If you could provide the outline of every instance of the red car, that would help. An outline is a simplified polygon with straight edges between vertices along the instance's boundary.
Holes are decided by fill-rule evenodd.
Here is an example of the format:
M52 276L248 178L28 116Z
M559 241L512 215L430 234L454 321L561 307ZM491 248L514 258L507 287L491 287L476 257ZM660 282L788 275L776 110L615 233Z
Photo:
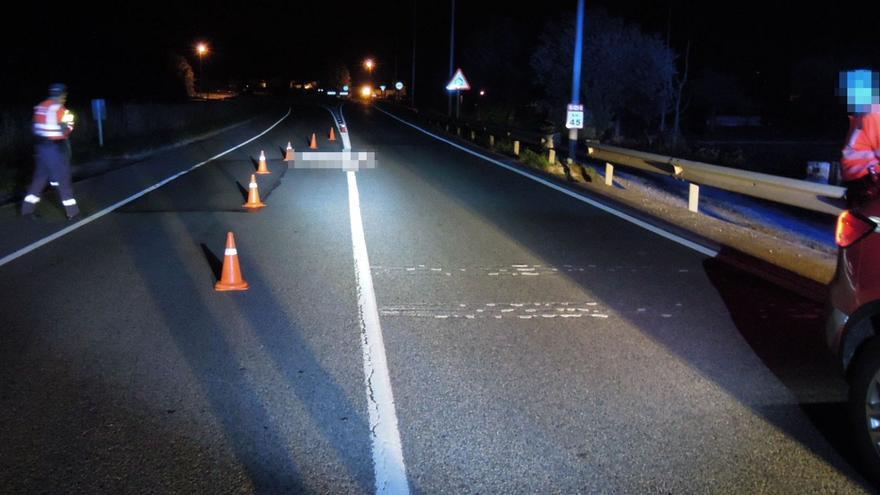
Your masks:
M831 350L840 359L850 385L850 416L856 431L858 448L866 466L866 473L874 478L874 482L880 482L880 226L880 201L873 201L858 209L845 211L839 216L836 231L836 241L839 247L837 270L830 288L831 306L826 328L826 336Z

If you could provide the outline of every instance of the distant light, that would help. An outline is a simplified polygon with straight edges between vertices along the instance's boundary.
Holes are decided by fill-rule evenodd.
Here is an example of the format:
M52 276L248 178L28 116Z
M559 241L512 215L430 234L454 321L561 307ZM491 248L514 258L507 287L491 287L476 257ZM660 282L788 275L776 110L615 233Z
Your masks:
M349 91L349 87L348 85L344 85L342 89L342 90L346 92Z
M372 93L372 88L368 85L364 85L361 89L361 95L364 97L370 97Z
M304 85L304 89L307 90L308 90L312 89L312 85L311 83L307 83Z
M395 83L395 87L398 91L403 89L404 86L402 82L399 81Z
M386 87L385 85L380 85L380 89L383 93L385 91Z
M198 43L197 47L197 51L199 55L203 55L207 53L208 49L207 45L204 43Z
M481 96L485 96L485 90L480 90L479 95Z
M592 155L594 152L594 148L590 147L587 148L588 154Z
M344 91L339 93L340 96L348 96L349 94L349 92L348 91Z
M324 89L322 88L320 88L316 90L319 92L324 92Z
M371 59L366 59L364 63L364 65L367 69L371 71L373 69L374 65L374 61Z
M337 93L336 91L327 91L326 94L330 96L334 96L338 94Z

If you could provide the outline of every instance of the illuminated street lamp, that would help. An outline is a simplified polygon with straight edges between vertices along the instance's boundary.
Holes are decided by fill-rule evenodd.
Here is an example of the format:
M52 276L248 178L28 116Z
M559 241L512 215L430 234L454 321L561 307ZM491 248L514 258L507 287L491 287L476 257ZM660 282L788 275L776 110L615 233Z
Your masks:
M368 71L371 76L372 73L372 69L374 68L375 64L373 60L371 59L367 59L363 62L365 67Z
M196 50L199 57L199 90L203 90L202 80L203 74L203 62L202 64L203 56L208 52L208 48L206 44L202 42L197 44Z

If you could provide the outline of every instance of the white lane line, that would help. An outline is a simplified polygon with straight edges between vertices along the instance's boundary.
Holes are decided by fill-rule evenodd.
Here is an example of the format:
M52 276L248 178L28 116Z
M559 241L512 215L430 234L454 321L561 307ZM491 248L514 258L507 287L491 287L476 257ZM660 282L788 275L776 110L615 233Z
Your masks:
M347 171L350 218L359 309L361 322L361 338L368 406L375 481L377 494L408 495L409 489L390 377L366 244L355 171ZM345 148L350 149L348 134L340 131ZM347 129L340 106L339 119ZM333 115L335 124L337 119L331 110L327 109Z
M196 169L245 145L261 137L273 129L291 114L291 107L285 115L266 130L252 138L206 160L196 164L185 170L169 177L129 197L111 205L65 228L8 255L0 259L0 266L4 265L87 224L92 222L135 200Z
M350 150L351 148L349 133L347 132L348 128L346 122L345 124L344 116L342 112L342 104L338 108L339 115L337 119L337 116L333 110L325 106L323 108L329 112L333 118L334 125L335 125L340 136L343 142L343 150ZM342 126L346 127L344 132ZM340 121L343 124L340 127Z
M718 256L718 251L694 242L608 206L569 190L540 177L534 175L462 146L402 119L374 105L374 108L398 121L438 140L446 143L460 150L472 155L531 179L544 185L620 218L688 248L710 257Z
M351 228L361 326L362 346L370 423L376 490L377 494L405 494L409 493L398 425L382 333L374 290L363 227L355 171L347 171Z

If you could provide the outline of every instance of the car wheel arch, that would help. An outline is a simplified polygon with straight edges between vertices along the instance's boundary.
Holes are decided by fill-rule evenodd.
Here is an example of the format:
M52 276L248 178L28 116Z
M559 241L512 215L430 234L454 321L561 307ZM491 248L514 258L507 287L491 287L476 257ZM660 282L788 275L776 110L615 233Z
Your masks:
M878 330L880 330L880 299L866 304L853 313L848 321L841 339L839 351L844 369L847 370L847 375L857 353L863 348L865 344L878 335Z

